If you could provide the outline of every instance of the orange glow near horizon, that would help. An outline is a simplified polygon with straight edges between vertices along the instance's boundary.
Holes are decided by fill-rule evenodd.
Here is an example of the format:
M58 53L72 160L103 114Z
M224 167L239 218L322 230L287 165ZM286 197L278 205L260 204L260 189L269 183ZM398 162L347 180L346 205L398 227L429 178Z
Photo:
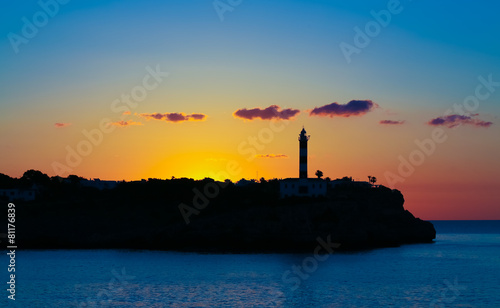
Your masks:
M95 147L91 155L82 158L82 163L70 173L89 178L99 178L109 180L137 180L151 178L167 179L171 177L201 179L208 177L221 181L229 179L235 182L242 178L250 179L298 177L298 136L301 126L298 121L290 122L281 121L271 124L280 129L275 132L270 129L270 122L261 120L250 123L236 121L235 125L245 129L246 135L239 135L235 129L222 131L220 124L206 122L206 129L194 123L173 124L155 123L154 130L165 130L165 134L149 135L145 127L138 127L119 129L105 136L105 142ZM406 199L405 207L417 217L433 220L460 219L500 219L500 212L495 202L500 199L497 181L486 185L481 184L482 178L491 177L487 169L477 169L482 162L470 163L459 167L470 184L465 184L445 172L458 168L453 159L450 166L449 148L443 147L419 166L415 166L415 171L402 182L393 187L401 190ZM366 129L363 125L349 134L319 134L329 120L322 119L305 127L311 137L309 144L308 176L313 177L316 170L322 170L325 176L333 179L350 176L359 181L366 181L368 175L376 176L379 184L389 186L384 174L388 171L396 174L400 163L397 157L407 155L416 148L411 144L377 141L376 135L386 128ZM337 124L339 131L346 131L347 121ZM53 172L40 168L41 171L53 176ZM218 138L223 132L226 138ZM199 135L195 138L187 133ZM184 129L185 135L178 135ZM484 212L490 213L486 218Z

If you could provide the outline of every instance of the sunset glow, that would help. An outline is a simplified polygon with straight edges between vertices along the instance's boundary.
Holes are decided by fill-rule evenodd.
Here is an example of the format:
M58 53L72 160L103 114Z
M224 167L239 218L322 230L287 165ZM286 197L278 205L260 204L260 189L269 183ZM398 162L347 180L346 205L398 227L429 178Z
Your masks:
M266 1L247 1L225 13L223 22L212 1L150 1L148 5L133 1L72 1L60 6L57 13L25 43L18 43L9 32L22 37L25 15L29 21L40 8L36 1L9 4L9 9L2 12L0 115L1 173L20 178L27 169L39 170L51 176L75 174L87 178L122 180L187 178L226 180L299 177L299 146L297 138L303 126L311 137L308 146L309 177L319 170L332 179L350 176L359 181L367 181L369 175L377 176L378 184L401 190L405 197L405 208L418 217L430 220L467 219L500 219L500 57L499 23L483 29L485 20L498 18L498 3L486 8L477 4L451 6L451 1L430 4L422 1L402 1L394 8L388 25L379 27L379 34L370 36L365 48L357 46L356 27L364 31L366 23L377 20L370 11L390 10L388 1L286 1L269 7ZM353 45L357 51L346 55L345 44Z

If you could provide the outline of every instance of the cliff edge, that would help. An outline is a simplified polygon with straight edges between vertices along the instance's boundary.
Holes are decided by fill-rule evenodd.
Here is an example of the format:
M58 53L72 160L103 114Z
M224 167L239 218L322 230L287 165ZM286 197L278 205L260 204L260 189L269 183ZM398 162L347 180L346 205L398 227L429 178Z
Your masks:
M17 203L17 237L20 247L45 249L86 248L116 248L208 251L293 251L313 249L319 237L340 244L339 249L361 249L394 246L410 243L428 243L435 239L436 232L432 224L414 217L410 212L404 209L404 198L401 192L383 187L358 188L340 187L331 189L326 197L316 198L293 198L279 199L277 191L278 182L257 183L243 187L208 180L197 181L181 179L149 182L123 182L114 190L102 191L87 189L55 190L59 193L50 195L43 200L29 203ZM200 194L196 200L196 193L202 191L210 182L221 186L219 193L211 198ZM204 203L190 215L187 223L180 209L181 203L193 209L193 202Z

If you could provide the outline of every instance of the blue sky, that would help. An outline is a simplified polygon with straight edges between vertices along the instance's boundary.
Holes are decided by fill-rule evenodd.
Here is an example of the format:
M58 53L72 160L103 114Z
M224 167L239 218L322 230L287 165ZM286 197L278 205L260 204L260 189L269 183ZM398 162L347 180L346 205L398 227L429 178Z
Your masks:
M403 0L398 4L394 1L283 1L245 0L224 13L222 22L211 0L133 1L72 1L60 6L57 13L25 44L19 44L17 54L8 36L22 34L25 16L30 21L42 10L37 1L7 2L0 4L0 145L3 149L0 172L17 177L31 167L55 176L50 163L64 159L66 145L74 146L81 138L81 131L96 126L103 117L117 117L110 109L110 103L140 83L148 67L158 65L170 73L169 78L133 111L139 113L200 113L208 115L204 123L167 124L143 121L145 125L121 129L108 137L74 172L83 176L116 179L135 179L141 177L199 176L217 165L201 164L184 169L167 161L189 155L191 161L209 154L214 162L233 157L241 159L236 150L238 143L267 125L265 121L242 121L232 116L236 109L278 106L301 110L300 114L277 139L266 147L264 154L296 155L296 135L304 124L314 137L310 147L317 153L311 159L312 168L319 168L332 177L350 175L364 179L369 171L382 180L384 171L398 169L398 155L408 155L415 147L414 140L428 138L433 128L425 124L475 92L479 76L500 80L499 4L493 0L464 4L454 1ZM470 182L500 183L498 158L500 154L498 122L500 91L496 91L475 110L481 120L494 123L486 128L467 126L448 131L451 139L405 184L408 191L422 192L430 177L439 185L459 181L463 188ZM375 19L370 12L386 10L393 4L400 9L359 54L353 54L349 64L339 46L343 42L354 45L355 27L362 29ZM307 116L307 110L335 102L345 104L352 100L371 100L380 106L362 117L337 118ZM291 160L268 162L256 161L246 165L242 176L249 177L257 173L269 177L287 177L296 174ZM402 120L405 124L388 127L377 124L382 120ZM500 198L497 193L484 204L491 208ZM54 129L54 123L72 124ZM464 174L466 179L460 179L452 174Z
M265 82L282 82L328 96L331 88L344 100L357 95L362 98L379 91L381 97L388 92L406 99L410 96L417 101L420 95L419 105L436 106L431 97L445 106L466 94L477 75L494 72L499 67L500 41L495 39L500 29L499 22L495 23L498 4L492 1L484 1L468 5L458 5L451 1L401 1L402 12L392 16L390 24L359 54L353 55L351 64L347 64L339 48L341 42L353 43L354 27L362 27L373 19L369 12L386 9L388 1L349 1L244 1L231 12L226 12L224 22L220 21L211 1L72 1L61 7L58 14L26 45L20 45L20 54L14 54L7 38L9 32L20 33L23 16L30 17L40 9L36 1L25 1L21 3L9 3L2 11L2 35L0 54L5 69L1 79L3 97L18 98L19 86L28 98L44 93L54 85L64 88L92 86L101 82L120 82L116 77L136 68L152 62L164 63L172 71L197 70L185 78L193 82L217 85L210 77L214 70L221 74L235 70L239 71L241 80L258 78ZM257 89L264 86L255 81Z

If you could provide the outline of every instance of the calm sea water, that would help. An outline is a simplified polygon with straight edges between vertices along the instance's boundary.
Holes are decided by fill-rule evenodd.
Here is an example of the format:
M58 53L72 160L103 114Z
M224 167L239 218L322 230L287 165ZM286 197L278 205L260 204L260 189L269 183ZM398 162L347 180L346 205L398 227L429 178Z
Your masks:
M371 307L383 306L404 307L500 307L500 221L436 221L437 238L434 244L421 244L351 253L334 253L328 256L321 255L315 260L313 251L303 254L209 254L145 251L111 250L97 250L17 251L16 274L16 304L6 298L9 293L4 291L0 306L35 307ZM8 259L3 252L0 265L5 291Z

